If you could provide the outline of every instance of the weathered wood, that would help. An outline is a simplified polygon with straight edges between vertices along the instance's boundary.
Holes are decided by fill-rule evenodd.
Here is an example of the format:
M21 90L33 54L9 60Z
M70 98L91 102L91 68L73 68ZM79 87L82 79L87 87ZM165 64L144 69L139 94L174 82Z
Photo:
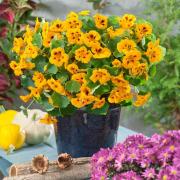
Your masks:
M4 178L4 180L31 180L29 179L38 180L54 180L56 179L61 180L72 179L76 180L82 179L86 179L90 177L90 166L89 162L90 158L89 157L86 157L82 158L77 158L73 159L73 164L69 168L62 170L58 167L58 165L57 161L53 161L49 162L49 167L46 173L42 175L39 174L32 169L31 164L32 163L24 164L18 164L12 165L9 171L9 177Z

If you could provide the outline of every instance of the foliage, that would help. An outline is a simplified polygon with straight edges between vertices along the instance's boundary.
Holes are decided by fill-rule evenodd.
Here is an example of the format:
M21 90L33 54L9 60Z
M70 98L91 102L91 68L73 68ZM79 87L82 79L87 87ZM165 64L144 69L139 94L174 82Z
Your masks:
M105 115L110 105L125 106L133 104L138 107L146 103L150 95L144 88L149 76L153 73L157 63L164 58L164 49L159 43L152 31L152 25L144 20L139 20L133 15L127 14L122 17L114 16L106 16L99 14L93 16L89 15L89 11L83 11L78 14L73 12L67 15L67 19L63 21L58 19L51 22L40 21L37 19L34 29L27 26L23 38L15 38L12 50L15 59L9 64L16 76L21 76L22 84L30 93L19 97L25 102L34 99L44 107L46 111L53 115L59 115L63 116L71 114L77 109L82 109L90 113Z
M130 180L134 179L141 180L163 180L168 179L175 180L179 179L180 163L180 152L178 151L180 147L180 140L179 142L180 135L180 131L176 130L166 132L162 135L154 134L151 138L145 136L141 134L132 135L127 138L123 143L118 144L112 148L102 149L98 152L93 155L91 159L91 180L102 179L106 179L119 180L123 179Z
M13 98L11 97L15 97L16 93L16 89L20 87L20 81L18 77L14 76L13 72L12 71L9 67L9 63L13 56L12 52L9 50L12 48L13 40L15 36L21 36L23 31L23 25L28 23L32 19L31 12L33 10L34 6L35 5L33 1L27 0L29 1L23 0L5 0L0 3L0 103L7 102L7 101L13 103Z
M165 61L157 65L156 76L150 79L148 84L148 88L152 93L152 99L148 106L145 107L144 112L146 115L146 120L151 123L155 123L158 127L162 127L163 129L176 128L180 128L180 80L179 82L180 76L180 37L178 27L178 21L180 17L180 11L176 8L180 6L180 2L177 0L163 0L155 1L157 0L145 1L146 9L146 15L150 15L149 18L154 27L154 31L160 38L162 45L167 48L167 52L165 57Z

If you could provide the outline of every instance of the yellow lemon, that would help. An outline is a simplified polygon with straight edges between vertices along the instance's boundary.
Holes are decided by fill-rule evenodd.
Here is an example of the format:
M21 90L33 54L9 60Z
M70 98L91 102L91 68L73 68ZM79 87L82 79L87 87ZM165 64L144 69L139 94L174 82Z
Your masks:
M7 125L4 125L0 126L0 148L2 148L4 150L10 150L8 149L12 146L14 146L15 149L18 149L22 147L25 141L25 134L20 130L20 126L15 124L11 124Z
M0 126L4 125L11 124L14 119L15 115L16 115L17 111L13 110L9 110L2 112L0 115Z

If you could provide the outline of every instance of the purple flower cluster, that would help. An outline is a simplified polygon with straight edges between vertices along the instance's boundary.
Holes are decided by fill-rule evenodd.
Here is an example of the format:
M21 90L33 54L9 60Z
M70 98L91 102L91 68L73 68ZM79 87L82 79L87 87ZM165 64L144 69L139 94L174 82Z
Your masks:
M117 180L145 180L143 179L152 180L180 180L180 130L169 131L161 135L155 134L150 138L140 134L130 136L122 143L117 144L114 148L110 149L102 149L98 152L92 156L91 161L92 172L91 177L92 180L110 180L108 179Z

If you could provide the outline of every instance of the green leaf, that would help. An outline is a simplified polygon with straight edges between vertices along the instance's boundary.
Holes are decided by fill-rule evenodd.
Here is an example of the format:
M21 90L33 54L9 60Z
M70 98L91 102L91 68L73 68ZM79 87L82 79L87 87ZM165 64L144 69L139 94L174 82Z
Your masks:
M144 36L141 41L142 48L143 47L144 47L146 43L146 38Z
M65 85L65 89L70 92L72 93L76 93L80 91L80 88L81 86L79 82L72 80L68 81Z
M109 16L108 19L108 27L112 26L114 28L118 28L119 26L119 24L118 17L113 15L111 16Z
M59 47L64 48L65 46L64 40L59 40L53 39L51 42L51 46L50 44L51 48L51 49L58 48Z
M51 97L53 101L53 103L55 106L59 106L61 108L66 108L70 102L68 98L65 96L59 94L55 92L54 94L53 92L53 95Z
M120 42L121 38L122 37L117 37L110 39L108 44L108 48L112 50L110 51L114 51L117 50L117 43Z
M132 105L132 101L131 100L129 101L124 101L120 103L120 106L124 106L124 107Z
M123 57L124 54L119 52L117 49L113 52L113 54L116 58L120 58Z
M0 113L2 113L6 111L3 105L0 105Z
M53 104L52 106L48 101L46 101L42 103L42 105L47 112L48 110L48 112L53 110L54 108Z
M21 85L24 87L34 86L34 83L31 78L25 75L22 75L21 78Z
M94 92L94 95L102 95L108 93L110 90L110 86L108 85L103 85L99 86Z
M161 46L160 47L162 51L162 59L165 57L166 53L166 48Z
M119 68L107 66L106 65L102 67L106 68L111 75L116 76L118 75L120 71L119 72Z
M61 108L56 108L52 110L47 113L50 114L52 116L56 116L57 117L62 116L60 109Z
M66 108L62 108L61 111L62 116L70 116L74 113L76 113L74 112L78 109L71 104L69 104Z
M92 109L92 105L88 106L87 105L87 110L86 108L87 112L98 115L106 115L109 108L109 104L106 102L103 107L102 107L98 109Z
M42 56L38 56L34 59L33 64L34 62L36 66L35 67L36 70L40 72L44 72L44 66L47 65L48 59L46 57Z
M32 42L33 44L34 45L40 48L42 47L42 38L40 33L35 33L33 36Z
M48 64L47 67L47 72L52 74L56 74L58 70L57 66L56 66L52 64Z
M141 81L140 79L136 78L130 78L129 80L130 84L135 85L133 86L137 86L140 85Z
M67 71L63 69L61 69L60 72L59 71L56 75L56 78L60 80L62 82L60 83L64 83L69 79L69 75Z
M152 77L154 77L156 73L156 65L155 64L151 66L149 70L149 75Z

